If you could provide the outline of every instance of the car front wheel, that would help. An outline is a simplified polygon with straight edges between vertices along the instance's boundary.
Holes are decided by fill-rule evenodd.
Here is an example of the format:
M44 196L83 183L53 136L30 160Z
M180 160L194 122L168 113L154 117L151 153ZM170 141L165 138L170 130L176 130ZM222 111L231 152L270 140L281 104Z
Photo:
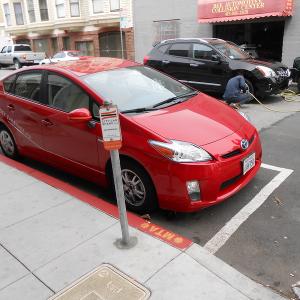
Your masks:
M123 159L121 162L121 171L126 205L128 209L137 213L149 213L153 211L157 208L157 199L156 192L154 186L150 177L144 169L139 164L127 159Z
M6 156L10 158L15 159L18 157L18 151L13 137L9 131L9 130L8 130L4 126L0 127L0 146L3 152Z

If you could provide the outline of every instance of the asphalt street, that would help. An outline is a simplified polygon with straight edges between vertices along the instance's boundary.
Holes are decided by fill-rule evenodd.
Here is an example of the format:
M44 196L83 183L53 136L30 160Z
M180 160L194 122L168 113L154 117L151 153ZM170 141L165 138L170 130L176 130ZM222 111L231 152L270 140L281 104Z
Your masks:
M299 234L300 216L300 195L299 186L300 158L298 154L300 141L299 133L300 123L299 114L277 114L273 112L266 111L256 104L248 104L245 109L250 115L253 123L259 128L263 147L263 159L264 163L278 167L292 169L293 173L285 180L264 201L238 228L215 254L220 258L241 272L253 279L263 284L271 287L287 296L292 297L290 286L300 280L300 256L299 252L300 246ZM250 184L237 194L221 204L196 213L188 214L179 213L174 215L159 211L151 216L151 221L186 237L203 246L207 244L236 214L254 199L256 195L278 175L278 171L271 170L266 168L262 168ZM101 190L95 185L36 162L25 159L24 163L53 176L66 181L91 193L110 200L110 194ZM278 96L266 100L268 104L278 106L293 107L297 104L282 104ZM10 72L9 70L0 70L0 77Z

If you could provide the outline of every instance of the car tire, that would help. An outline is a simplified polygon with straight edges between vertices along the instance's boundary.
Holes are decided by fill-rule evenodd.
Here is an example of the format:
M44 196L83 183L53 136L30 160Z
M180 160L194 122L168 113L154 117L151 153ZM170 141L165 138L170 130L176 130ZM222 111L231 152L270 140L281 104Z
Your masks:
M156 193L153 183L150 177L143 167L137 163L129 159L121 159L121 166L122 178L124 190L126 205L127 208L132 211L141 214L153 212L157 209L158 205ZM114 188L112 171L110 171L111 186L115 192Z
M12 159L17 159L19 156L17 147L13 137L9 130L4 126L2 125L0 125L0 146L4 155Z
M19 60L18 59L14 59L13 64L14 62L14 66L16 70L20 69L22 66Z

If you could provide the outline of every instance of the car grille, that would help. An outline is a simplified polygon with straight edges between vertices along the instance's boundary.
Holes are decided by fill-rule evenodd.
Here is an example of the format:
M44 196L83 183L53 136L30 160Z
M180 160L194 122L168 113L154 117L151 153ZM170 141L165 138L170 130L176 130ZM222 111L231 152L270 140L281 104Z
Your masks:
M275 71L278 76L278 81L281 82L285 80L289 77L290 73L288 69L286 68L277 68Z
M228 180L222 183L221 188L220 186L221 190L225 189L233 184L240 179L243 175L241 174Z
M223 157L221 158L227 159L235 156L240 154L241 152L242 154L242 150L241 149L237 149L235 150L234 150L230 152L220 156ZM253 143L255 136L254 134L250 139L249 142L249 146Z

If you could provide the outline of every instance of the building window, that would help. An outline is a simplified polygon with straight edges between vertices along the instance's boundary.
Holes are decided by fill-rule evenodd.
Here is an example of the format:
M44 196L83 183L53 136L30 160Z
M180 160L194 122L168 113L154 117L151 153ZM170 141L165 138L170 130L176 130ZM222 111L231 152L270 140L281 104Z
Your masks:
M102 0L93 0L93 13L99 13L104 12L104 1Z
M110 0L110 10L112 11L116 11L120 10L120 0Z
M88 41L84 42L75 42L75 49L81 52L80 53L80 54L86 56L94 56L94 45L92 41Z
M27 0L27 4L28 10L29 19L30 23L36 22L36 20L34 8L33 0Z
M71 49L70 44L70 37L66 36L67 37L63 37L63 50L69 50Z
M76 17L80 16L80 13L79 0L70 0L70 11L71 17Z
M48 39L38 39L33 41L34 46L34 50L37 52L43 52L48 53L49 48L48 45Z
M165 20L163 21L154 21L154 41L155 43L160 42L164 40L178 38L179 36L179 20Z
M40 11L41 21L47 21L49 20L48 11L47 4L47 0L39 0L39 5Z
M57 17L60 18L64 18L65 16L65 5L64 0L56 0L56 7Z
M23 16L22 7L20 2L17 2L13 3L15 13L16 23L18 25L24 25L24 21Z
M113 57L122 58L122 50L123 52L123 57L126 58L126 47L125 34L126 33L122 32L123 44L122 46L121 43L121 39L120 32L104 32L106 33L101 33L99 36L100 50L100 56L109 57ZM122 48L123 45L123 49Z
M9 4L7 3L3 5L4 12L6 20L6 22L7 26L11 26L11 17L10 13Z

